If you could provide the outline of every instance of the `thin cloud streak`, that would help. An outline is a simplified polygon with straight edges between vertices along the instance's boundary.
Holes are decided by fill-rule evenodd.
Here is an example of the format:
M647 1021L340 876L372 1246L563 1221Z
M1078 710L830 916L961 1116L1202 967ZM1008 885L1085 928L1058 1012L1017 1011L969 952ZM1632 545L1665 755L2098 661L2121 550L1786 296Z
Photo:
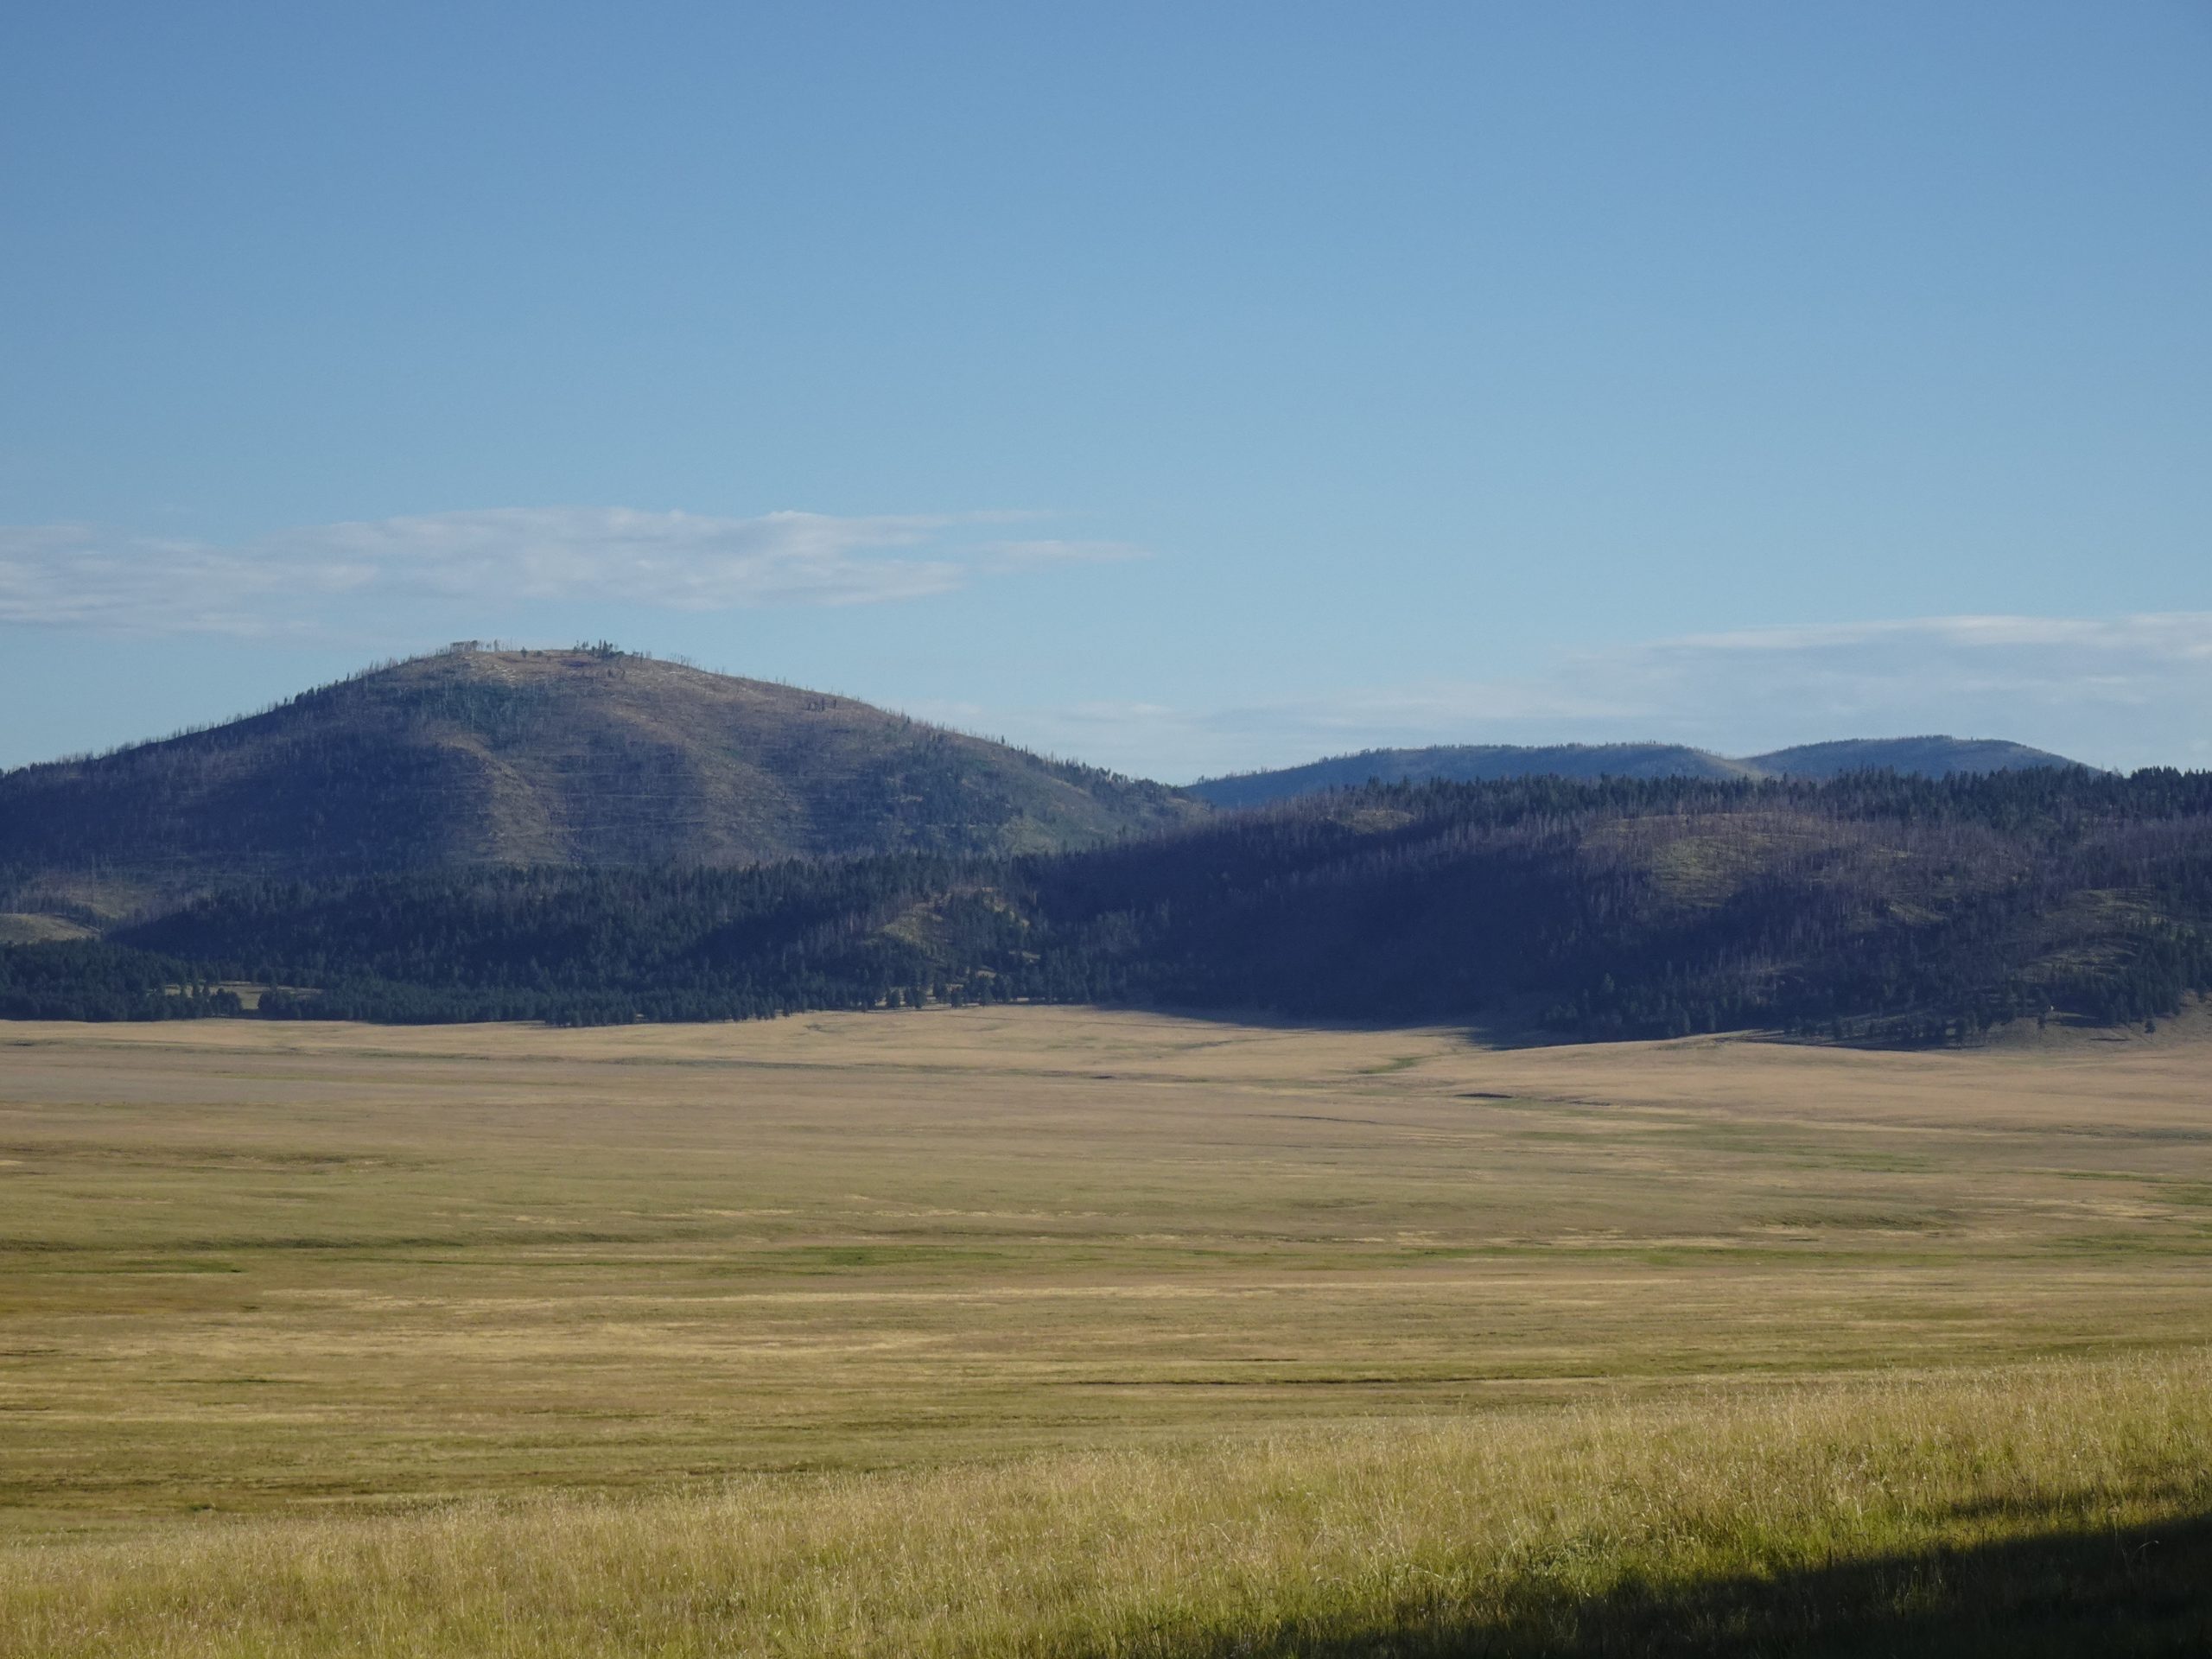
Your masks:
M1119 543L976 541L977 531L1037 516L1016 512L842 517L788 511L743 519L601 506L473 510L302 527L235 547L119 533L79 524L0 527L0 623L150 633L310 634L327 626L334 602L515 601L613 601L693 612L777 606L838 606L912 600L958 589L977 575L1143 556Z

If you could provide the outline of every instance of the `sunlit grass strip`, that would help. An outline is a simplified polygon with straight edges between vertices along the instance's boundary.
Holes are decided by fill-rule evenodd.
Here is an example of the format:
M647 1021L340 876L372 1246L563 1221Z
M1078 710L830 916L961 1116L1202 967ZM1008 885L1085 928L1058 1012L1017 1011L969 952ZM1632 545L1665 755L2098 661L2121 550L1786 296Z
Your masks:
M214 1522L132 1543L25 1547L0 1560L0 1649L15 1655L1166 1655L1308 1651L1389 1631L1405 1643L1482 1629L1537 1640L1568 1637L1626 1589L1661 1598L1713 1580L1770 1578L2057 1533L2114 1533L2212 1510L2212 1356L2187 1356L1373 1427L1183 1453L1065 1454L995 1466L861 1476L747 1478L702 1493L614 1502L553 1498L366 1518Z

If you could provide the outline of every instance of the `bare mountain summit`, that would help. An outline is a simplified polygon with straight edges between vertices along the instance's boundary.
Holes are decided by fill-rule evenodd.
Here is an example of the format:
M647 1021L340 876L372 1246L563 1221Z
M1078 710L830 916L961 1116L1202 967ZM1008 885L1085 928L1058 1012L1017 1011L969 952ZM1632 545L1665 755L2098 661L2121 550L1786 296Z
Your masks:
M228 724L92 758L28 766L0 776L0 912L41 912L97 921L159 906L223 880L318 876L474 864L742 864L785 857L912 851L973 855L1073 848L1183 821L1206 810L1181 791L1034 755L840 697L606 651L455 651L372 671Z

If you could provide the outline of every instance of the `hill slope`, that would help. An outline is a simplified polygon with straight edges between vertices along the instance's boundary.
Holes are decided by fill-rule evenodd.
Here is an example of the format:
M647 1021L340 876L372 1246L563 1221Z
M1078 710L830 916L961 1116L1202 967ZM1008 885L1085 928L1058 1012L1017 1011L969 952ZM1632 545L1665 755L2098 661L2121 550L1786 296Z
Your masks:
M1205 809L1177 791L1044 759L842 698L607 652L454 652L408 661L310 692L259 715L98 758L31 766L0 776L0 911L42 911L97 918L150 908L222 880L331 876L472 865L744 864L785 857L912 851L998 855L1080 846L1185 820Z
M1297 766L1198 780L1188 791L1220 808L1243 808L1366 783L1475 782L1537 777L1579 779L1680 778L1708 779L1834 777L1854 770L1889 770L1910 776L1943 777L2046 766L2069 767L2080 763L2024 746L2001 741L1928 736L1891 740L1853 740L1804 746L1746 758L1731 758L1682 745L1656 743L1539 746L1456 746L1371 750Z
M1534 1014L1560 1035L1650 1037L1775 1024L1827 1036L1930 1041L2054 1011L2100 1021L2161 1018L2212 986L2212 774L2044 770L1942 780L1861 774L1835 781L1538 780L1366 787L1086 851L1008 861L903 857L721 870L467 869L226 891L119 938L153 957L67 943L0 950L0 1010L189 1013L163 987L239 980L321 988L321 996L264 1009L382 1020L715 1018L942 1000L1103 1001L1399 1021Z
M1604 745L1509 746L1457 746L1370 750L1289 768L1205 779L1190 785L1190 792L1220 808L1244 808L1336 788L1356 787L1376 779L1386 783L1473 782L1541 776L1572 779L1682 777L1716 779L1764 775L1741 763L1684 746L1654 743Z
M1745 764L1771 776L1827 779L1852 771L1884 770L1924 777L1974 775L2040 767L2071 767L2081 764L2054 753L2002 740L1975 740L1935 735L1882 740L1850 740L1795 747L1748 758Z

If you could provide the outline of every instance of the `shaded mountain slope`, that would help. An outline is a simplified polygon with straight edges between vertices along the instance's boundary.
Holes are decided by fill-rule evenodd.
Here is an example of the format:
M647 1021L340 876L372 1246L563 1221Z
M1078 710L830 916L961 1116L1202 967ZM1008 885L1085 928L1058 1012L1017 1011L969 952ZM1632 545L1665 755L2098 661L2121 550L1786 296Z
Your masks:
M1459 746L1372 750L1288 768L1203 779L1189 786L1188 791L1220 808L1248 808L1334 788L1354 787L1370 782L1489 781L1527 777L1738 779L1788 777L1824 779L1860 770L1888 770L1912 776L1939 777L2079 764L2060 756L2003 741L1926 736L1904 739L1855 740L1804 746L1746 758L1730 758L1687 746L1657 743L1540 746Z
M779 858L906 851L1007 855L1080 846L1182 822L1205 809L1179 791L1032 755L845 699L610 652L466 652L416 658L310 692L259 715L93 759L29 766L0 777L0 909L100 917L152 907L219 881L266 877L307 878L463 865L743 864Z
M1831 783L1524 779L1481 785L1373 785L1075 854L989 861L907 856L736 870L467 869L225 892L122 938L195 969L117 964L115 974L213 982L233 977L321 988L322 995L273 1009L383 1020L716 1018L948 1000L1088 1001L1404 1021L1534 1014L1560 1036L1657 1036L1774 1025L1831 1038L1927 1042L2056 1013L2101 1022L2161 1017L2212 986L2212 774L2043 770L1937 780L1860 773ZM40 982L20 997L64 995L73 950L98 993L104 947L53 944L0 953Z

